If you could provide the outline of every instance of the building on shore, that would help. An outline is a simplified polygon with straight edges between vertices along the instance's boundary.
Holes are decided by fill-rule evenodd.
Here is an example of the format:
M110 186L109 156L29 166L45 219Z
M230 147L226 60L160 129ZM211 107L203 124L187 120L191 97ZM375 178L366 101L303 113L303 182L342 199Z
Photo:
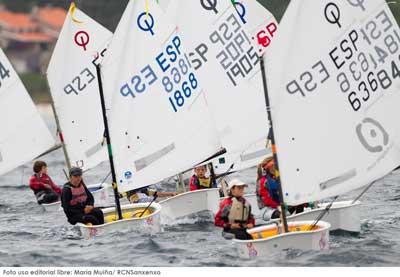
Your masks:
M36 7L32 9L31 13L20 13L9 11L0 5L0 47L4 49L9 57L12 61L14 66L19 73L32 72L44 72L49 61L52 50L54 47L59 33L62 27L66 14L64 9L57 7Z

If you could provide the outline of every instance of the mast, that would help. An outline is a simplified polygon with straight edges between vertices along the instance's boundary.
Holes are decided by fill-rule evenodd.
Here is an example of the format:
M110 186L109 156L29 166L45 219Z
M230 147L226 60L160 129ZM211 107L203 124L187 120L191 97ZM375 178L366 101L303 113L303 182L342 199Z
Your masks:
M115 202L119 220L123 219L122 214L119 198L119 194L118 190L115 170L112 151L111 140L108 125L104 95L102 83L101 74L100 64L96 64L96 70L99 88L99 91L101 103L103 119L105 131L105 135L107 143L107 147L110 165L111 169L112 181L112 185L114 192Z
M268 117L270 124L270 135L271 145L273 157L275 164L276 171L275 173L279 191L279 198L281 210L281 217L284 230L285 233L288 232L288 228L286 216L286 208L284 203L282 185L281 185L279 168L278 161L278 157L276 149L274 133L272 117L270 104L267 85L266 75L264 61L264 55L260 57L260 64L263 83L264 92Z
M213 188L217 188L216 175L214 171L214 167L212 162L211 161L208 165L211 177L212 185Z
M59 120L58 115L56 111L53 97L50 91L50 87L47 82L47 85L49 89L50 99L51 105L55 120L57 129L57 133L59 137L60 141L63 151L64 155L68 170L68 173L71 168L71 162L69 156L64 140L63 134Z

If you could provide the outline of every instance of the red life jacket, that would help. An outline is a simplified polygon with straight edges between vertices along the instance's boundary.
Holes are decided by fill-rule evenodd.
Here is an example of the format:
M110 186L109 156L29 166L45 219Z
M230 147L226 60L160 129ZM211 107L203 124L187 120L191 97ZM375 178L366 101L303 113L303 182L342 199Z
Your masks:
M61 195L61 189L57 186L56 186L52 180L47 174L42 174L40 177L39 174L35 174L33 175L32 175L29 181L29 185L30 187L33 191L35 195L39 194L48 193L53 191L57 193L59 195ZM45 184L51 185L51 189L46 188Z
M69 186L71 190L72 198L70 201L70 205L73 206L77 205L78 204L85 203L87 200L87 196L86 191L83 185L81 183L79 187Z
M254 217L251 213L251 206L249 202L245 198L241 197L238 199L234 197L230 197L223 200L220 204L220 208L215 216L215 220L214 222L215 226L222 227L227 223L231 224L236 223L248 224L250 223L254 225L255 221Z
M258 182L256 187L257 203L257 204L260 210L266 206L275 209L279 204L279 200L276 199L275 194L271 194L270 186L269 186L268 182L268 178L264 175Z

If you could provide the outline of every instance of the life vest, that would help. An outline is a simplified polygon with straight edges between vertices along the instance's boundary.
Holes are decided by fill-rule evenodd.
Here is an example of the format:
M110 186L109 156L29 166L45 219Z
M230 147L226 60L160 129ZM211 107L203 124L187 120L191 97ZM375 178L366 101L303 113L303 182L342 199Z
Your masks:
M52 192L52 190L50 189L43 189L45 188L37 189L31 188L33 191L35 195L38 199L38 201L40 197L43 198L45 194ZM34 176L38 183L45 183L48 179L49 178L44 178L44 180L41 179L43 178L38 175L40 174L36 174L32 175Z
M228 221L230 224L237 223L241 223L245 224L248 220L250 215L251 209L249 203L244 199L243 198L239 200L235 197L232 197L232 203L228 216Z
M256 187L257 204L260 210L261 209L263 208L267 205L265 204L261 194L261 186L265 186L264 187L268 192L269 196L274 202L278 203L280 202L278 185L277 181L268 175L266 175L258 182L260 182Z
M131 203L139 203L150 202L154 199L153 198L152 196L155 194L156 190L152 190L146 187L138 189L136 189L128 192L127 195L128 199L130 202Z
M71 190L72 198L70 201L70 205L73 206L77 205L78 204L82 204L86 202L87 200L87 194L85 188L83 184L82 184L78 187L76 187L68 185L68 186Z
M153 199L153 197L151 197L144 193L138 192L133 194L129 197L130 204L131 203L142 203L151 202Z
M194 184L196 185L197 189L208 189L212 187L212 182L211 177L205 178L201 178L195 175L194 176Z

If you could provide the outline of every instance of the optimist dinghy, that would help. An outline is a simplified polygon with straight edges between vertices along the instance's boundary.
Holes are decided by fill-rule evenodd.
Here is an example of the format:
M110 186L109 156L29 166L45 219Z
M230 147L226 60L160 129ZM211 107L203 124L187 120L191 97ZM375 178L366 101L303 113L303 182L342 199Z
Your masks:
M280 225L278 224L272 224L259 227L248 230L248 232L253 238L253 240L233 240L237 248L240 257L249 259L259 257L267 256L273 253L287 249L292 248L303 250L316 250L316 251L329 249L329 232L330 224L322 221L318 222L316 226L313 226L314 221L297 221L288 223L288 232L284 233Z
M349 201L335 201L332 203L325 202L321 203L317 203L317 206L312 208L305 208L303 213L288 215L287 218L288 222L295 221L304 221L315 220L330 205L329 209L323 217L323 220L331 224L330 231L340 230L350 232L359 233L361 229L361 224L360 220L361 216L361 202L359 201L347 200ZM252 212L255 218L256 224L257 226L272 223L271 221L278 221L278 219L270 220L269 217L263 214L264 211L259 209L257 203L257 198L256 194L249 194L244 196L250 203L252 207Z
M178 195L164 200L159 202L162 207L161 218L163 226L165 223L166 225L175 223L177 219L181 218L186 217L193 214L205 211L209 211L212 216L214 216L218 210L220 200L219 189L215 188L210 189L204 189L182 193Z
M104 100L111 109L106 112L110 119L110 129L106 128L107 138L113 141L113 155L109 154L115 162L111 162L113 169L113 189L122 193L150 185L184 171L214 155L222 149L219 138L210 118L211 116L206 103L202 96L203 87L194 70L190 65L184 50L185 41L181 36L175 25L170 24L156 3L150 1L147 6L144 1L130 1L123 15L104 58L101 63L101 74L103 74L105 95ZM132 220L123 218L123 209L119 212L117 203L118 220L99 227L80 227L95 230L113 228L126 227L127 223L134 224ZM152 17L157 23L150 32L144 31L141 24L146 16ZM160 62L161 56L168 57L175 54L175 58L168 60L168 66ZM98 80L101 81L100 66L97 66ZM137 86L132 80L140 81L144 86ZM197 135L200 127L203 135ZM185 194L178 199L186 199ZM105 118L105 107L103 107L103 113ZM108 141L110 149L112 143ZM153 82L148 78L154 78ZM216 207L219 201L215 201Z
M98 94L99 89L96 78L96 68L92 61L100 59L98 52L106 46L112 37L112 33L71 4L47 70L47 77L50 89L51 102L60 142L62 146L66 164L69 170L73 165L86 170L92 169L102 162L108 160L106 145L103 141L104 133L102 118L101 104ZM112 187L108 184L89 184L88 189L92 192L96 207L110 206L113 202L109 196ZM86 50L76 45L74 37L85 32L96 35L90 38L90 44ZM57 210L57 203L42 206L47 210Z
M187 38L184 45L189 49L187 58L193 67L200 80L208 80L202 84L203 91L196 101L201 101L205 98L210 109L207 114L192 108L190 112L193 116L199 116L210 126L216 126L215 132L220 137L222 144L227 151L235 151L258 141L267 135L267 130L258 127L265 123L266 117L263 95L249 92L255 89L239 76L239 71L235 77L230 72L231 68L222 68L220 64L222 55L234 54L230 50L235 51L234 56L235 62L227 60L227 64L238 65L236 69L242 71L241 65L246 67L246 74L252 75L255 70L252 62L257 62L256 50L251 47L250 41L244 32L248 25L243 26L242 21L252 21L254 25L260 26L264 24L267 17L270 22L274 20L270 13L260 5L251 3L257 1L239 2L237 11L229 1L220 1L217 8L221 13L216 14L204 9L199 1L167 0L160 2L160 6L173 21L183 38ZM163 222L172 222L179 218L193 214L202 210L208 210L214 213L218 210L218 189L190 191L160 202L163 207L162 216ZM229 27L229 31L236 40L231 42L231 46L226 53L221 45L226 42L215 40L219 36L223 36L217 32ZM198 147L206 144L207 139L203 136L207 129L201 127L201 136L195 135L190 140L201 138L199 144L182 155L186 156L196 152ZM265 153L265 148L259 153L243 156L243 164L233 170L238 170L258 155ZM257 14L248 12L242 8L250 9L250 5L253 10L257 10ZM222 166L213 168L220 172L226 168ZM203 162L203 164L208 163L209 159ZM208 119L210 113L213 117ZM218 17L223 14L222 19Z
M107 208L102 210L104 214L105 223L101 225L87 225L80 223L76 224L79 228L83 237L87 239L117 231L120 232L139 232L145 234L154 234L162 231L161 228L161 220L160 216L161 206L156 203L152 203L149 207L149 203L142 203L138 204L133 204L121 205L123 220L118 220L117 212L115 207Z
M340 195L367 185L391 172L400 164L398 123L400 96L397 92L399 67L398 55L400 41L394 39L400 30L386 2L382 0L366 1L357 5L345 1L334 0L330 1L292 1L289 6L281 22L278 33L268 55L268 91L264 68L264 59L261 60L262 74L266 95L267 106L274 119L273 125L272 146L275 162L278 167L278 175L282 181L281 204L290 205L297 205ZM318 249L318 240L321 244L319 249L328 249L329 241L327 235L329 224L318 220L311 222L293 222L285 223L287 217L283 214L282 232L277 234L272 224L248 230L254 239L250 241L233 240L241 255L249 257L269 255L277 249L291 248L304 249ZM339 48L352 40L351 55L339 62ZM340 22L333 23L328 17L326 11L330 8L338 9L341 15ZM375 31L368 30L370 25L374 25L379 30L379 36L375 36ZM293 239L297 232L291 232L291 226L300 230L298 239ZM304 232L303 224L317 228L309 228ZM309 83L305 80L306 76L311 78ZM397 47L391 47L391 40ZM360 70L354 73L354 66ZM290 70L285 66L290 64Z

